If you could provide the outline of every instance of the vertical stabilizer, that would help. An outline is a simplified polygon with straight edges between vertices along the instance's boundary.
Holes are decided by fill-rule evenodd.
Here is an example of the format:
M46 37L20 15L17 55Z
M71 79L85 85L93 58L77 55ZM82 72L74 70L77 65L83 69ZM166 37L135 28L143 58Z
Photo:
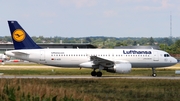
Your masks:
M17 21L8 21L9 26L11 34L12 39L14 44L14 48L17 49L37 49L42 48L36 44L26 32L19 24Z

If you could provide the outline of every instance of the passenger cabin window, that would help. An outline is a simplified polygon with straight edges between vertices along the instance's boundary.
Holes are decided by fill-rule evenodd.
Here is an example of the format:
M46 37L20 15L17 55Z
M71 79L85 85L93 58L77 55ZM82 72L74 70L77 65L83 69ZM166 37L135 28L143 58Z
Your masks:
M170 57L170 55L168 54L164 54L164 57Z

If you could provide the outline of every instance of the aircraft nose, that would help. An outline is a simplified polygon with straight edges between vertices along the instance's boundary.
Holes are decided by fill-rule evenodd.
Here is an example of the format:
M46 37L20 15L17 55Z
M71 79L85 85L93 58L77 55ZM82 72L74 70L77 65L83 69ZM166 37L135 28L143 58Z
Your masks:
M176 63L178 63L178 61L179 60L175 59Z
M173 58L171 62L175 64L178 62L176 58Z

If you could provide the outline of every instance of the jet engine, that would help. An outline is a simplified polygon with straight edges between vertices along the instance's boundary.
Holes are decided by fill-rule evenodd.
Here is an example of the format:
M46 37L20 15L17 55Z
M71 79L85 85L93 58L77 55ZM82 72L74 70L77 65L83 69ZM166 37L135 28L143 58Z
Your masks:
M130 62L126 61L115 61L115 65L111 68L107 68L106 70L107 72L116 73L120 73L125 74L126 73L130 73L131 71L132 66Z
M89 62L82 63L78 66L88 68L92 68L94 64L93 61L89 61Z

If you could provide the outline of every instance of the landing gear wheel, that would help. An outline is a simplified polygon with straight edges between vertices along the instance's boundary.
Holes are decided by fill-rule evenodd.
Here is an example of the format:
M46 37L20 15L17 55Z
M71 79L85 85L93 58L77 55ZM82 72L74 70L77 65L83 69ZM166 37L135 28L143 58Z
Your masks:
M96 76L97 75L96 71L92 71L91 74L92 76Z
M155 73L153 73L152 76L155 77L158 75Z
M100 72L97 72L97 77L101 77L102 76L102 72L98 71Z
M152 76L155 77L157 76L156 72L154 67L152 67Z

